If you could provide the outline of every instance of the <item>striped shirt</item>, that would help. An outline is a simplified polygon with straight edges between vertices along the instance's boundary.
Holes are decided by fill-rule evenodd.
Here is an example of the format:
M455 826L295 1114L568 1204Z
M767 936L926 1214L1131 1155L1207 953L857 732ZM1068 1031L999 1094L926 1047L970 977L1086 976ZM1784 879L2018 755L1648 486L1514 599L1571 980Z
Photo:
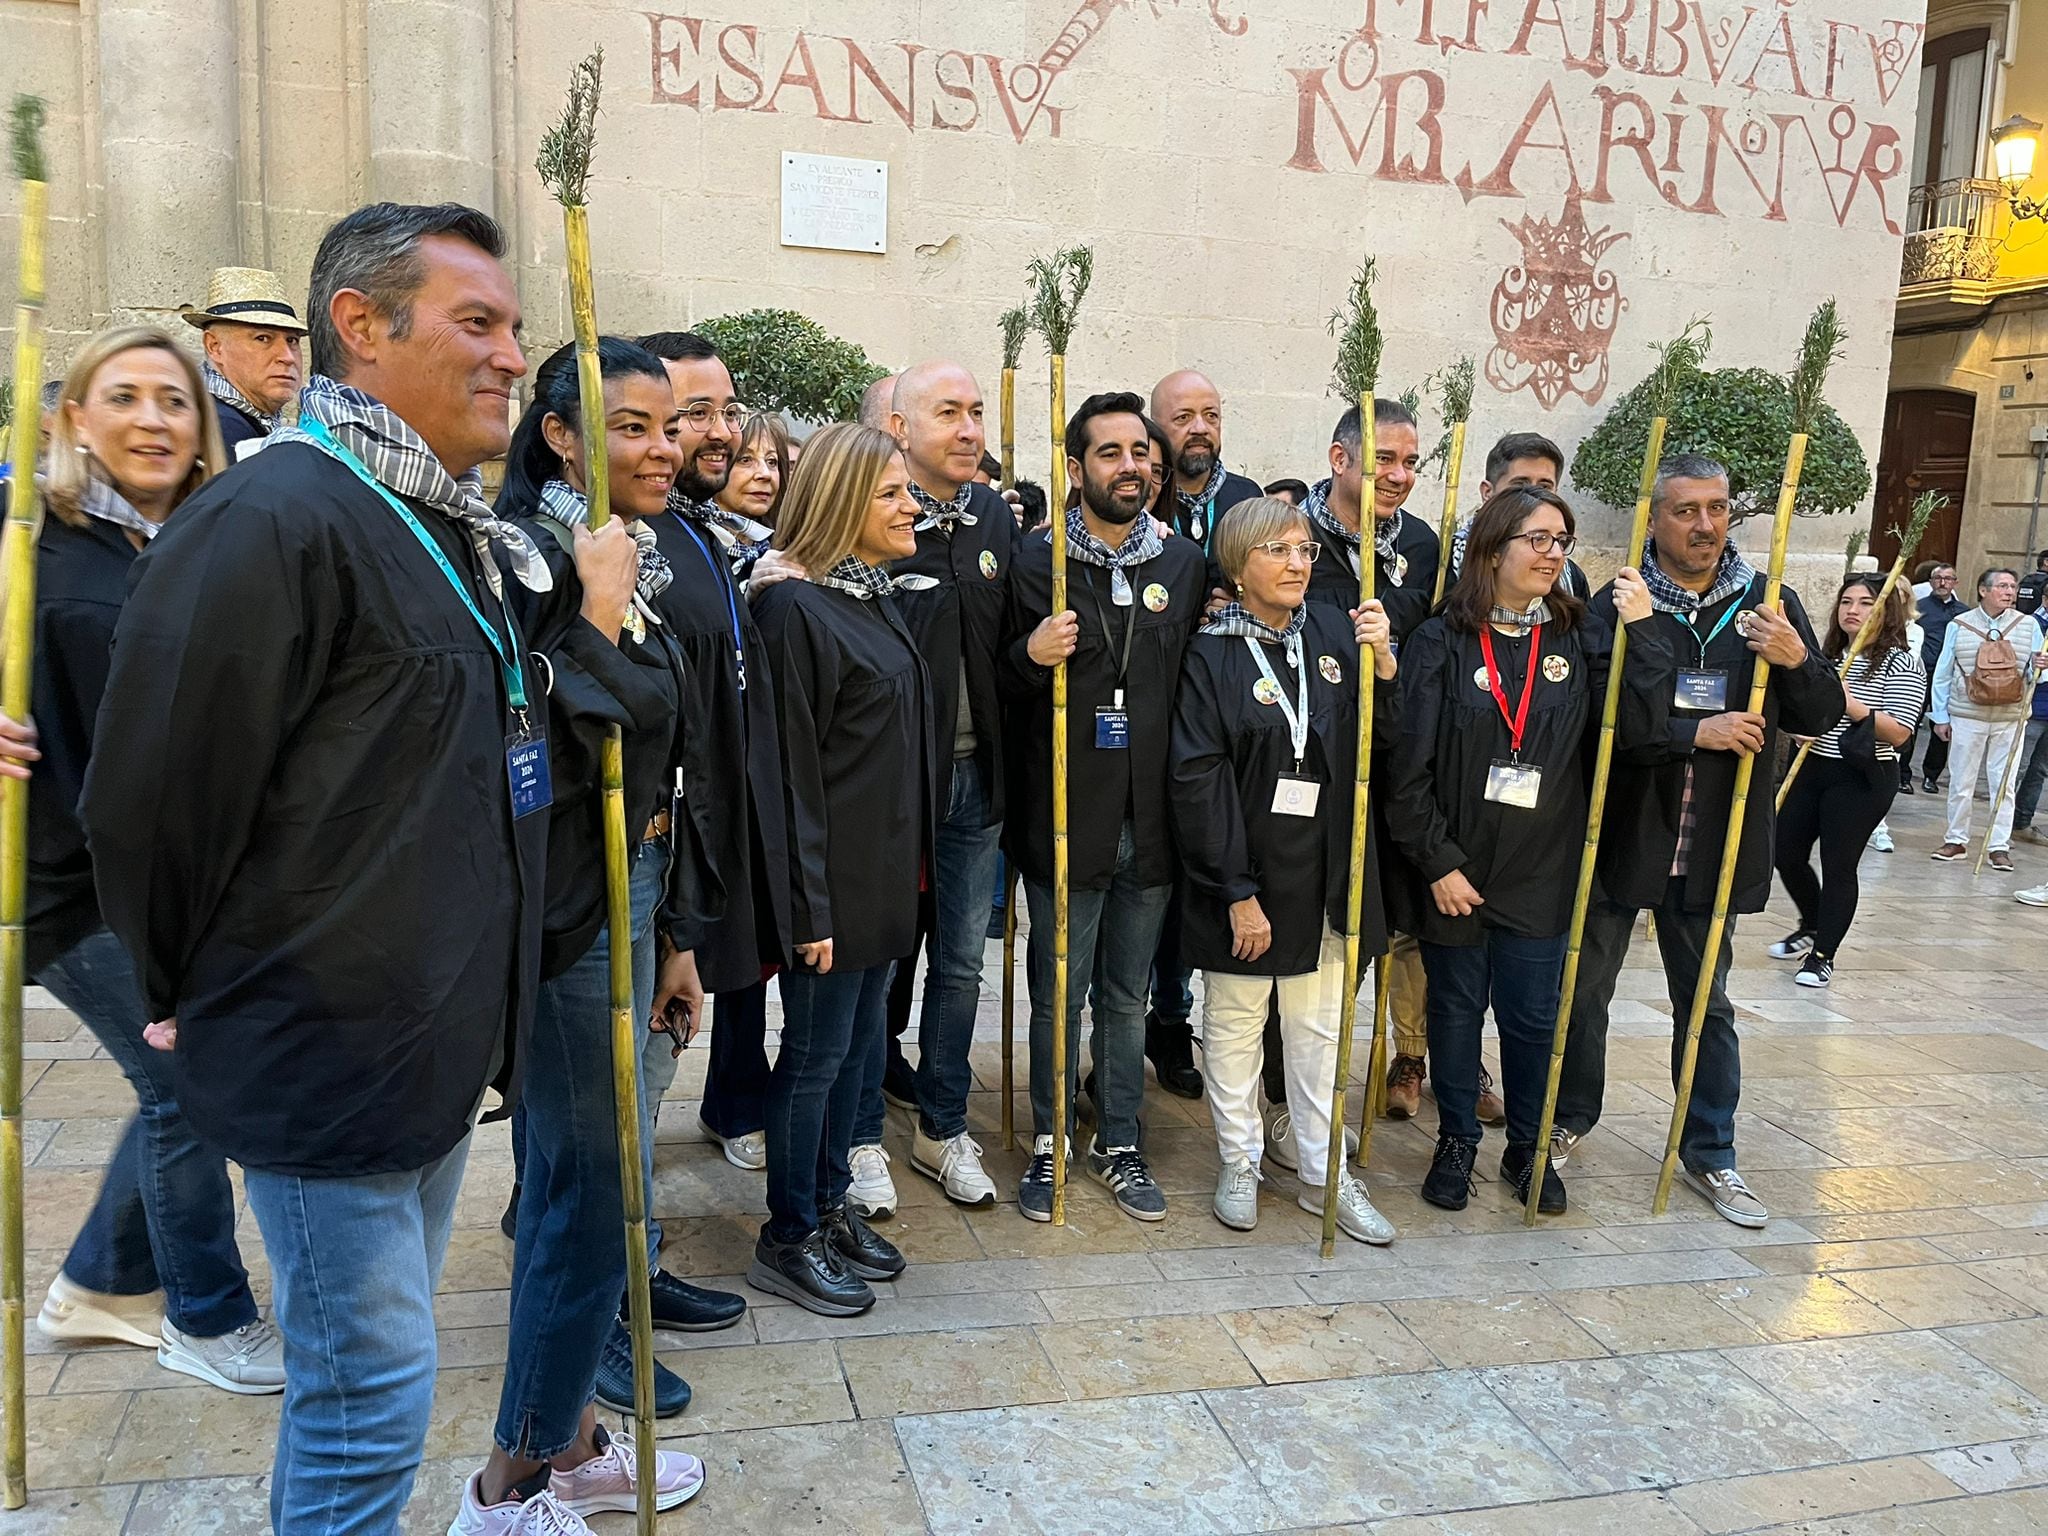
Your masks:
M1865 707L1885 713L1910 732L1916 728L1925 703L1928 677L1916 658L1904 650L1890 650L1874 663L1869 653L1859 655L1852 664L1846 681L1849 693ZM1822 757L1841 758L1840 738L1852 723L1846 714L1840 723L1814 742L1813 752ZM1879 738L1876 755L1880 761L1897 761L1896 749Z

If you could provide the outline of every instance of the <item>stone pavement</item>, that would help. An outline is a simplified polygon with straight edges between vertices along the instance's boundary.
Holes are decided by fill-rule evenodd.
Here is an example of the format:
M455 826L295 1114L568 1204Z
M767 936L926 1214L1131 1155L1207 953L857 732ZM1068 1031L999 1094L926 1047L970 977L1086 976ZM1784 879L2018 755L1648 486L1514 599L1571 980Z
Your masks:
M1775 1216L1763 1233L1725 1225L1681 1187L1664 1219L1648 1212L1670 1099L1662 976L1632 967L1616 1002L1608 1118L1567 1172L1572 1212L1529 1233L1494 1177L1498 1140L1481 1152L1482 1192L1457 1216L1423 1207L1415 1192L1433 1142L1430 1122L1378 1127L1369 1184L1403 1236L1386 1252L1348 1243L1326 1264L1288 1183L1268 1186L1255 1234L1228 1232L1208 1212L1217 1158L1205 1108L1153 1093L1148 1138L1173 1211L1156 1227L1126 1221L1085 1179L1074 1184L1066 1230L1025 1223L1010 1205L963 1214L907 1166L907 1128L893 1111L890 1139L905 1210L885 1228L913 1262L866 1318L830 1322L758 1294L740 1327L663 1353L697 1390L690 1412L662 1429L709 1464L708 1489L661 1528L739 1536L833 1533L1209 1533L1346 1530L1384 1536L1725 1536L2018 1536L2048 1521L2048 1041L2039 971L2048 915L2011 902L2010 889L2048 877L2048 853L2021 846L2018 878L1929 863L1936 807L1922 795L1898 803L1898 853L1865 857L1866 903L1829 993L1802 991L1762 950L1791 925L1780 911L1743 923L1732 987L1746 1040L1742 1164ZM159 1369L147 1351L53 1348L29 1328L32 1506L0 1531L75 1536L260 1532L278 1399L237 1399ZM496 1229L511 1175L502 1126L478 1135L442 1287L440 1401L408 1529L440 1533L488 1443L503 1356L510 1247ZM54 1008L31 1015L27 1217L31 1313L72 1235L133 1096L86 1032ZM760 1178L729 1168L696 1128L700 1047L662 1110L658 1200L673 1270L707 1280L743 1270L764 1200ZM1012 1190L1022 1158L999 1150L999 1014L992 991L984 1006L973 1114L1000 1186ZM267 1291L253 1221L243 1247Z

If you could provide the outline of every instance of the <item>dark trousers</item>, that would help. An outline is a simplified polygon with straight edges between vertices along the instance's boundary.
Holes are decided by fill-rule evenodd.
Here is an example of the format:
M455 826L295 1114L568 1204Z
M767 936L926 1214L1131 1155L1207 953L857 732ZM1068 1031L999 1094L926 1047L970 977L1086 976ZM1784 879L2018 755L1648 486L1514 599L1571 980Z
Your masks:
M1599 1122L1604 1092L1608 1017L1615 985L1629 948L1637 909L1595 898L1587 914L1555 1123L1581 1136ZM1732 1008L1725 990L1736 923L1731 916L1724 931L1697 1058L1694 1088L1680 1145L1681 1161L1696 1172L1735 1168L1734 1121L1740 1094L1740 1055ZM1693 998L1704 956L1710 914L1684 911L1684 878L1673 878L1654 913L1656 934L1674 1016L1671 1055L1673 1081L1678 1075Z
M1841 759L1814 754L1792 787L1776 824L1775 869L1799 912L1801 928L1813 934L1816 954L1832 960L1848 930L1859 902L1858 866L1871 833L1885 815L1897 793L1887 763L1876 777ZM1817 877L1808 860L1817 841L1822 866Z
M712 1000L709 1056L700 1119L715 1133L729 1139L755 1133L764 1129L770 1069L765 1046L767 979L741 990L717 994Z
M1152 963L1150 1011L1163 1024L1186 1028L1192 1013L1193 1001L1191 986L1192 970L1183 963L1181 956L1181 939L1183 887L1176 882L1164 916ZM1278 1050L1268 1050L1269 1059L1277 1057Z
M2037 718L2028 720L2023 738L2024 755L2014 795L2015 812L2014 821L2015 830L2033 825L2044 786L2048 786L2048 719Z
M1924 714L1919 729L1925 733L1926 743L1921 772L1926 780L1938 780L1946 769L1950 753L1950 743L1935 732L1931 723ZM1911 777L1911 743L1908 743L1901 756L1902 780Z
M1483 1133L1477 1116L1483 1025L1490 1005L1499 1037L1509 1145L1533 1146L1537 1133L1558 1006L1566 935L1532 938L1488 926L1480 943L1468 946L1419 944L1427 983L1426 1011L1430 1068L1439 1110L1440 1135L1478 1144Z
M851 1180L848 1160L865 1085L878 1076L885 1043L885 1000L892 964L884 963L866 969L822 974L801 966L782 974L783 1029L766 1103L768 1234L772 1241L799 1242L818 1229L821 1211L842 1203Z

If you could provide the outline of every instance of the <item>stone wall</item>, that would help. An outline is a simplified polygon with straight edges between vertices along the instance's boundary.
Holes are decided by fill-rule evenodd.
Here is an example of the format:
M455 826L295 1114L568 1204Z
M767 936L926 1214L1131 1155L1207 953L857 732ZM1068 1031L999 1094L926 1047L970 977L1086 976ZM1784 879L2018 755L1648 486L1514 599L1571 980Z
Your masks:
M1482 369L1472 439L1529 427L1575 443L1692 314L1713 317L1718 362L1784 368L1817 299L1839 298L1852 334L1830 394L1876 458L1923 15L1918 0L1817 0L1797 7L1681 0L1364 0L1367 24L1334 0L1034 0L988 7L927 0L641 0L580 4L557 0L0 0L0 91L32 85L52 99L58 182L52 322L64 343L109 315L174 309L223 261L277 266L298 285L323 224L364 196L464 197L509 220L536 349L567 333L558 219L530 166L573 59L603 43L608 81L592 207L603 323L627 331L773 303L800 308L894 366L940 350L960 355L994 385L998 313L1017 300L1027 257L1078 240L1096 247L1098 274L1070 360L1070 392L1148 383L1178 364L1209 370L1228 399L1226 458L1257 478L1318 475L1333 418L1326 322L1362 252L1379 258L1388 393L1469 352ZM892 188L885 256L780 246L779 156L790 149L887 160ZM1023 463L1043 465L1043 363L1027 353ZM1838 551L1854 516L1800 525L1801 547ZM0 261L12 263L11 203L0 220Z

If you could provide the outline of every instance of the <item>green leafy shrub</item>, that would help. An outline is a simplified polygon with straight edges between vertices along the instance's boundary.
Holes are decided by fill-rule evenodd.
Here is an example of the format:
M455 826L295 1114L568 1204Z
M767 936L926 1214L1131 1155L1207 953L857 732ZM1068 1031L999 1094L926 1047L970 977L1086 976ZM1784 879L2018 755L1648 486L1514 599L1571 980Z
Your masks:
M716 345L732 374L739 398L748 404L817 422L854 420L864 390L889 371L871 361L860 346L838 338L801 313L782 309L762 309L706 320L696 328Z
M1755 367L1690 371L1676 381L1664 447L1665 454L1702 453L1729 467L1731 500L1736 518L1773 511L1781 488L1785 454L1791 429L1791 398L1785 377ZM1575 486L1611 506L1627 506L1635 501L1651 414L1651 376L1621 397L1573 457L1570 473ZM1871 472L1860 442L1831 406L1822 401L1817 410L1795 503L1798 515L1820 515L1854 509L1871 490Z

